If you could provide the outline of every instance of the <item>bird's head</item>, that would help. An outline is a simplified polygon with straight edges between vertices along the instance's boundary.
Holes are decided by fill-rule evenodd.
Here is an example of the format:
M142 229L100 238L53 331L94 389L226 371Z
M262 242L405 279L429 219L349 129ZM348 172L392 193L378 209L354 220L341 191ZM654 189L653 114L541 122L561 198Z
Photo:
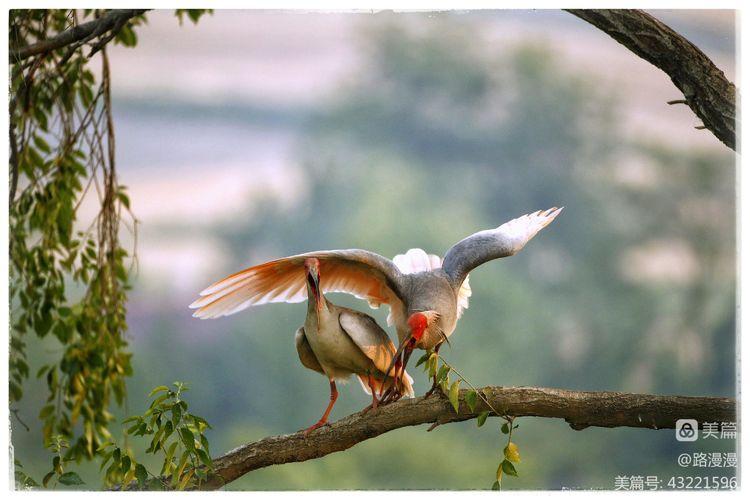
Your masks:
M433 334L437 335L441 335L441 331L438 324L439 314L433 310L413 312L407 319L407 324L410 334L403 339L395 353L388 369L385 373L390 373L394 366L403 365L405 366L412 352L424 337L426 335L431 338Z
M429 310L427 311L421 311L412 313L407 320L407 324L410 330L410 337L415 345L420 342L427 333L431 338L432 334L437 334L440 332L438 331L433 332L433 330L439 330L438 320L440 315L434 311Z
M314 298L316 303L319 303L321 298L320 291L320 281L319 260L316 258L309 258L305 260L306 280L307 282L308 296Z

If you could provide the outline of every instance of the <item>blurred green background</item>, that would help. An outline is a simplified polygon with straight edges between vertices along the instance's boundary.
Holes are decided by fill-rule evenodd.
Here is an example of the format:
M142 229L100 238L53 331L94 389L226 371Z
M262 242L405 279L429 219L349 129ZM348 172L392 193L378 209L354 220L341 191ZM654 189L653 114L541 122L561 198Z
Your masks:
M694 129L696 117L664 102L682 97L664 75L570 14L549 11L353 15L218 11L197 25L180 27L168 12L153 12L136 48L112 51L119 176L129 187L135 213L140 219L137 272L129 305L130 338L134 354L128 404L117 415L142 413L150 388L179 379L188 383L191 410L214 425L208 434L214 455L268 435L293 432L316 421L328 400L328 383L299 363L292 338L305 315L305 304L264 306L212 322L193 319L187 306L203 287L233 271L274 258L317 249L366 248L390 257L416 246L440 255L457 240L525 213L557 205L566 211L515 257L486 264L471 274L473 297L444 355L475 385L521 385L693 395L733 396L736 390L735 257L735 158L708 132ZM504 445L496 421L479 429L473 421L426 431L427 426L398 430L318 460L258 470L231 484L227 489L489 489ZM513 436L521 451L520 477L505 480L505 489L613 488L616 475L685 475L675 460L682 451L732 451L735 442L677 443L672 431L591 428L576 433L562 421L527 417ZM732 76L734 51L733 14L689 12L655 13L709 53ZM15 455L33 477L43 476L50 458L40 443L37 416L45 391L32 379L19 411L33 432L13 425ZM362 408L369 401L356 382L342 388L334 420ZM48 339L28 354L33 374L58 348ZM344 295L331 295L335 302L371 312L384 326L386 313ZM99 484L96 464L84 465L82 477L93 488ZM412 368L418 394L430 387L424 374ZM716 469L710 475L734 473Z

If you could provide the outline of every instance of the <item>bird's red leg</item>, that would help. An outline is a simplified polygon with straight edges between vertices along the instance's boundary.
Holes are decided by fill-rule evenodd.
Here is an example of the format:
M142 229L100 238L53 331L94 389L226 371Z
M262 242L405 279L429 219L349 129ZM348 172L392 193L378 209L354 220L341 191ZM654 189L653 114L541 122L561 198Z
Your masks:
M394 371L394 377L393 382L388 388L381 396L380 401L381 404L389 403L392 398L393 394L398 392L398 386L400 379L400 374L401 370L404 366L401 359L403 355L395 360Z
M401 393L396 387L399 381L405 372L405 368L412 353L414 348L412 343L409 343L405 349L403 355L403 359L400 363L400 372L397 371L397 376L392 387L395 390L392 390L387 401L388 403L396 401L402 397Z
M376 395L375 382L373 376L370 374L368 374L368 385L371 390L372 399L372 403L362 410L362 413L366 413L371 409L375 409L378 407L379 401Z
M433 383L432 387L428 390L424 397L428 397L438 388L437 375L437 374L433 376ZM433 352L437 355L441 346L442 346L442 342L436 346Z
M328 417L338 397L338 393L334 381L330 379L330 401L323 415L319 421L311 426L305 430L304 435L306 436L312 431L327 424Z

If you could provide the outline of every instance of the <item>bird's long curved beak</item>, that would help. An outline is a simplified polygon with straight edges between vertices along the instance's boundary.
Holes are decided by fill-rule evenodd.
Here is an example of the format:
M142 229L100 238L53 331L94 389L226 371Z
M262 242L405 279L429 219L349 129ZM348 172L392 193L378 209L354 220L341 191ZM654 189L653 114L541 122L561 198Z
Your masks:
M320 300L320 293L319 280L317 274L316 274L308 270L307 277L308 283L313 292L313 296L317 304Z
M390 376L392 370L401 356L406 346L414 339L410 336L405 338L400 344L394 355L388 368L385 373Z

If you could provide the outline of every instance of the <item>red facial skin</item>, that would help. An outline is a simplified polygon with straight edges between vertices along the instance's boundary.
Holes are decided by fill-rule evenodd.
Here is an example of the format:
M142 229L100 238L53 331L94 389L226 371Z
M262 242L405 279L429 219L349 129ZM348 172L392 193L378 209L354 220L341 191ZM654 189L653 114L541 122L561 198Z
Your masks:
M405 371L405 367L417 343L423 336L428 324L427 317L419 311L409 316L407 324L411 331L411 336L406 342L403 348L403 352L394 360L395 372L395 378L398 381ZM381 399L381 403L388 401L393 400L391 389L385 393ZM397 399L401 396L396 396L395 399Z
M417 312L412 314L407 320L407 324L411 330L412 334L412 338L417 342L422 338L427 327L427 319L425 315L421 313Z

